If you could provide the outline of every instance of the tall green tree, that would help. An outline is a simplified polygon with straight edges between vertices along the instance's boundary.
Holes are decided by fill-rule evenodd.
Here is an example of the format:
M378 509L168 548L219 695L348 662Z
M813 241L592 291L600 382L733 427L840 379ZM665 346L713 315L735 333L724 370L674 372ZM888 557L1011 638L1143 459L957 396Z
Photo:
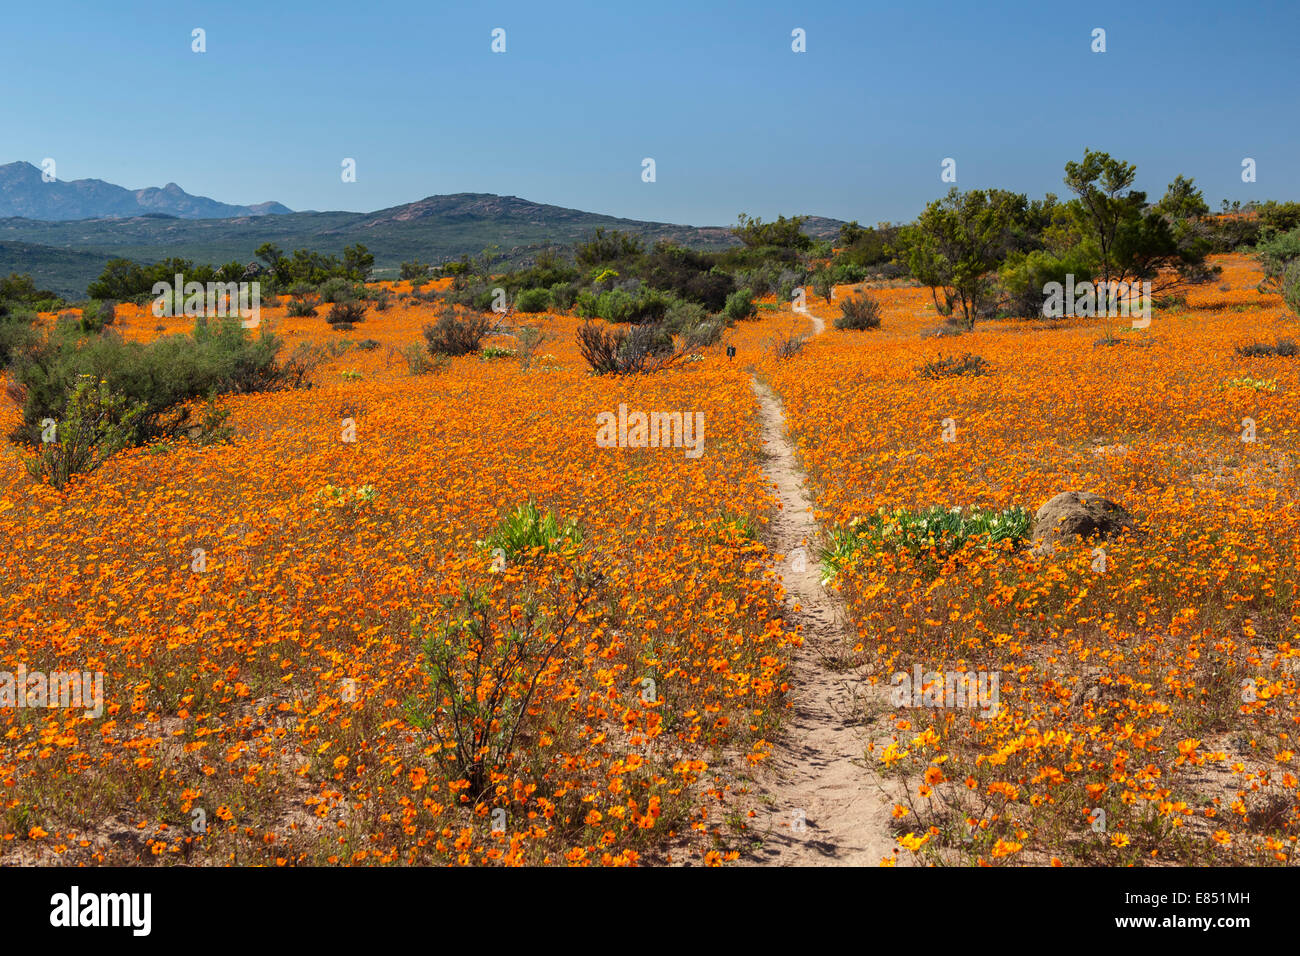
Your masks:
M913 276L930 288L936 307L942 315L950 315L959 307L963 326L972 328L976 317L991 306L996 287L991 274L1008 254L1015 240L1015 228L1026 216L1027 200L1024 195L997 189L960 192L954 187L946 196L929 204L914 225L904 230L903 239L909 268ZM943 301L938 298L942 289Z

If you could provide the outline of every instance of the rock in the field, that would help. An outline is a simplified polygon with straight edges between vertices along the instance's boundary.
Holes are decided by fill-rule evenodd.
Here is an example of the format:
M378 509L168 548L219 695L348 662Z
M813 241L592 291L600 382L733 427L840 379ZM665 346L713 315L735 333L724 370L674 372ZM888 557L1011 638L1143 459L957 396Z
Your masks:
M247 264L241 277L241 281L246 281L256 279L266 274L268 270L259 262L254 261Z
M1089 538L1095 536L1106 539L1134 526L1131 517L1122 506L1093 493L1068 491L1056 495L1040 507L1035 516L1033 535L1035 550L1041 553L1053 551L1058 541L1072 537Z

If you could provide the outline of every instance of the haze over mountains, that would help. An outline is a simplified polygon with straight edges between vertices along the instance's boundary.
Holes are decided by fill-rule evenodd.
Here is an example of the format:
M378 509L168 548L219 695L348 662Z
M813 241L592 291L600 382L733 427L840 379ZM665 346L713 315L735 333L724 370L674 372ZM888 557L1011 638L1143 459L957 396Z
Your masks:
M97 180L44 184L40 169L26 162L0 166L0 273L31 273L39 285L67 296L80 296L110 258L125 257L146 263L174 255L210 264L253 260L255 249L269 240L288 252L301 247L338 256L346 246L362 242L375 256L378 277L395 277L400 262L414 260L438 263L496 245L506 263L526 259L542 248L571 245L601 227L637 234L649 244L662 240L699 249L722 249L738 243L726 226L695 226L632 220L487 193L438 195L374 212L294 212L275 202L241 207L187 194L174 183L160 189L133 191ZM804 231L817 238L834 236L843 223L834 219L809 217ZM63 186L65 192L42 192Z
M0 217L20 217L54 221L102 218L120 218L152 214L158 214L193 219L284 214L293 211L278 202L266 202L246 206L234 205L187 193L175 183L133 191L99 179L60 180L44 181L41 167L25 162L14 162L0 166Z

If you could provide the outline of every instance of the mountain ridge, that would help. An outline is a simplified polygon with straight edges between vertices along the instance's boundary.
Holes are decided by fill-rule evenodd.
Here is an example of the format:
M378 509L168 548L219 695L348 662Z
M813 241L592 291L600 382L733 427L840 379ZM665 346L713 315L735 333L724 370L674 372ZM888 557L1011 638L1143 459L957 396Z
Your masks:
M0 218L18 217L48 221L68 221L109 218L124 218L151 213L165 213L181 218L231 218L239 216L281 215L293 212L281 203L271 201L249 205L230 204L188 193L173 181L163 186L133 190L96 178L44 181L41 168L23 161L0 165Z

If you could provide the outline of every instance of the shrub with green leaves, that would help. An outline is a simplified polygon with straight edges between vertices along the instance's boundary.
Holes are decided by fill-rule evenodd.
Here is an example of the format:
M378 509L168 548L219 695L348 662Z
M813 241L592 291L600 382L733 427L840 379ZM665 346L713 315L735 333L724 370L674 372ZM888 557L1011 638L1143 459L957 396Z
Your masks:
M575 305L578 316L586 318L602 318L610 322L638 324L662 320L673 300L668 294L652 289L640 289L635 294L622 289L615 289L597 294L586 292L579 293Z
M1294 315L1300 318L1300 260L1290 262L1283 273L1281 281L1281 292L1284 302Z
M544 511L531 499L505 516L484 542L490 550L500 550L508 561L525 560L580 545L583 539L581 529L573 518L562 523L548 510Z
M98 332L113 324L115 320L115 307L113 303L95 300L91 300L83 307L80 320L80 329L85 332Z
M530 288L520 292L516 298L515 306L517 311L523 313L539 313L547 311L551 304L551 299L549 290L545 288Z
M30 445L40 441L43 420L62 418L82 375L89 375L123 398L126 408L144 407L142 413L131 418L131 445L178 437L193 425L191 402L212 394L243 393L301 386L311 368L310 356L295 354L282 364L276 361L282 343L264 327L258 336L249 336L235 317L216 322L198 319L192 334L165 335L145 344L126 340L111 330L88 337L71 322L57 322L50 331L16 355L10 371L13 381L23 389L22 425L13 437Z
M315 300L304 296L292 296L286 309L287 316L294 317L314 317L317 313Z
M1031 536L1032 516L1026 509L1016 506L1000 510L949 508L935 506L921 511L880 509L877 514L866 520L859 519L830 529L820 555L824 584L828 582L856 561L862 550L907 552L914 557L934 557L945 559L971 544L986 548L1009 542L1011 547L1018 548Z
M1292 264L1300 262L1300 226L1288 232L1279 234L1255 247L1255 256L1264 272L1265 278L1260 284L1260 292L1282 291L1286 276Z
M514 748L521 731L540 720L535 695L541 679L571 636L578 620L596 600L604 586L601 574L579 567L565 588L544 596L537 593L537 585L512 585L524 589L511 600L519 610L508 615L499 612L485 590L463 585L460 593L443 599L439 624L426 630L419 622L412 626L412 634L421 644L423 669L429 686L428 693L406 702L406 714L412 725L429 734L438 744L434 752L448 778L467 781L471 800L479 800L492 785L493 774L502 772L523 758Z
M328 280L320 286L319 295L321 301L328 304L347 302L358 299L360 296L357 284L341 277L336 277ZM360 291L365 291L363 286Z
M731 322L740 321L751 318L757 314L757 310L754 304L754 294L750 288L746 287L738 290L727 297L723 312L724 316Z
M132 444L137 421L147 411L142 404L131 405L122 395L114 393L105 383L89 373L78 376L59 419L45 419L42 423L42 438L33 457L24 462L30 475L59 489L63 489L73 475L92 472L110 457Z
M36 316L34 312L15 304L0 300L0 368L7 366L13 357L38 338L38 333L35 328Z

